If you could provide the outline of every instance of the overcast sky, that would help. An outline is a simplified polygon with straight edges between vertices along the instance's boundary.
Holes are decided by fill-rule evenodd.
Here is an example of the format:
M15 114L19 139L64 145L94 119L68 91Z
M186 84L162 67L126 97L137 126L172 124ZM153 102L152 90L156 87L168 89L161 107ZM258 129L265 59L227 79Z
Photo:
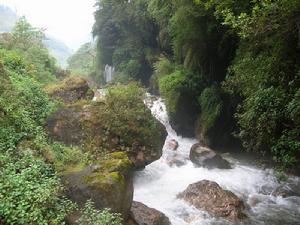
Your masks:
M67 45L74 50L84 43L90 40L92 27L94 22L93 12L95 11L94 6L96 0L0 0L0 4L8 5L16 11L20 16L25 15L28 20L33 26L45 28L47 33L56 38L62 41Z

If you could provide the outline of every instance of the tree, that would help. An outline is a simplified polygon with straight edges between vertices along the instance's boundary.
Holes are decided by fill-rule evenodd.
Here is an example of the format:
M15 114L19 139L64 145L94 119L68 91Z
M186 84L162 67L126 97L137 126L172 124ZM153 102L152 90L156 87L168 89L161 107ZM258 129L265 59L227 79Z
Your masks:
M96 58L96 45L90 42L86 43L79 48L68 60L68 70L70 70L73 74L84 75L89 75L94 72L96 68L95 64Z
M17 22L14 27L12 31L12 40L15 44L15 47L24 50L24 51L29 49L32 45L36 45L40 47L44 47L43 41L45 38L44 30L42 29L36 28L31 25L26 19L25 17L21 17Z

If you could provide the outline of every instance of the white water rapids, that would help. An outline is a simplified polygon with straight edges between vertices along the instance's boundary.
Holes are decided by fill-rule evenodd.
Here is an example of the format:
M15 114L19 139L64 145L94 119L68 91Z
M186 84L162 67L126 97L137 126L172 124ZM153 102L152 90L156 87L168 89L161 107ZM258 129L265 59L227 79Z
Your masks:
M195 139L184 138L177 135L175 131L171 128L164 103L160 98L152 102L147 104L156 118L165 125L168 132L168 136L166 141L173 139L177 140L179 144L179 148L175 151L168 149L168 145L165 144L162 157L158 160L149 165L142 171L136 172L134 180L134 200L141 202L164 213L168 217L173 225L215 225L234 224L229 221L211 216L207 213L199 210L176 198L176 195L186 189L189 184L197 182L204 179L214 181L223 188L231 191L243 200L246 205L246 214L250 218L242 223L244 224L285 225L293 225L300 224L300 197L294 196L284 198L279 196L273 196L272 194L275 190L282 189L299 193L300 181L300 177L289 177L287 181L283 182L279 182L276 178L272 170L264 170L254 166L247 164L236 159L228 154L222 156L231 162L233 169L226 170L216 169L195 168L188 158L190 149L193 144L197 142ZM180 167L167 165L168 159L175 157L186 162L186 164Z

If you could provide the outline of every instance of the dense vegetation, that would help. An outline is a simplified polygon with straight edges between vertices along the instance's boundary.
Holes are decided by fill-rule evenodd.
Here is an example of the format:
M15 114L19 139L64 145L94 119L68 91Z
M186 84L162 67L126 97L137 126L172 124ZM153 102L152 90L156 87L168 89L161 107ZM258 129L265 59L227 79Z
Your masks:
M103 86L103 71L106 65L114 66L115 70L113 82L119 85L106 85L105 101L91 102L91 98L94 94L85 78L72 77L61 81L68 74L59 68L45 46L45 35L43 30L31 26L24 17L20 18L11 32L0 34L0 224L64 224L74 212L79 214L76 224L105 225L122 223L121 215L108 209L98 210L92 201L87 201L85 205L79 206L66 197L66 188L61 180L65 174L84 170L88 166L99 162L103 166L92 170L96 181L112 183L111 179L125 186L125 175L136 161L136 168L141 168L160 156L164 130L144 105L145 91L138 82L148 87L153 93L162 95L165 100L172 125L178 133L187 136L196 136L201 143L213 147L236 147L266 155L274 161L278 168L295 171L299 169L300 153L300 0L144 0L121 1L117 0L97 0L93 32L97 43L85 43L69 60L69 69L73 75L91 76ZM52 134L46 129L50 119L55 125ZM124 170L122 175L117 167Z
M95 76L96 62L96 53L95 44L93 43L88 42L81 46L68 60L68 65L67 69L71 71L72 74L77 75L91 76Z
M6 39L0 43L0 169L0 224L64 224L67 215L76 209L77 205L64 197L64 188L57 173L58 166L77 157L76 150L57 143L53 143L49 141L43 127L47 117L57 108L58 103L50 99L43 89L45 85L57 80L55 74L57 70L54 59L49 54L42 42L44 35L42 31L31 26L25 18L21 18L16 25L12 33L7 35ZM86 206L78 223L82 224L88 217L93 217L93 224L120 224L120 218L118 214L113 214L106 209L96 217L92 216L97 212L89 201Z
M294 0L223 1L211 0L180 1L162 0L144 0L122 1L101 0L97 2L96 22L94 26L94 34L98 40L97 59L98 74L102 71L106 64L115 66L116 72L115 77L122 75L130 79L136 79L150 85L152 91L160 93L165 99L173 127L180 133L187 136L196 136L202 142L210 146L224 146L242 144L246 150L259 152L271 156L280 167L295 169L299 163L300 157L299 91L300 79L300 43L299 28L300 10L300 0Z

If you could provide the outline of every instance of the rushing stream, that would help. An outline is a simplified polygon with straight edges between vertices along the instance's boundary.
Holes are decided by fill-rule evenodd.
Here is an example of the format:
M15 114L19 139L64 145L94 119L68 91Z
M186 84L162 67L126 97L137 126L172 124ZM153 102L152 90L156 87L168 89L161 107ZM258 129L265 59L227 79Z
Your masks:
M246 205L246 212L249 218L244 224L288 225L293 225L300 224L300 196L299 198L300 181L300 177L289 177L287 181L283 182L278 182L272 170L264 170L238 160L228 154L222 156L231 162L233 169L226 170L216 169L209 170L204 168L195 168L188 158L189 154L190 148L197 141L193 139L184 138L177 135L175 131L170 126L164 103L160 98L153 102L145 101L155 117L164 124L168 132L167 142L172 139L178 140L179 146L176 151L171 150L165 143L162 157L158 160L149 165L142 171L136 172L134 180L134 200L141 202L166 214L173 225L184 225L188 224L192 225L215 224L221 225L226 224L234 224L226 220L214 217L187 204L182 200L176 199L176 195L183 190L190 184L205 179L217 182L223 188L231 191L243 200ZM284 190L299 195L284 198L280 196L275 197L273 193ZM175 165L170 166L168 162L174 157L186 163L179 168Z

